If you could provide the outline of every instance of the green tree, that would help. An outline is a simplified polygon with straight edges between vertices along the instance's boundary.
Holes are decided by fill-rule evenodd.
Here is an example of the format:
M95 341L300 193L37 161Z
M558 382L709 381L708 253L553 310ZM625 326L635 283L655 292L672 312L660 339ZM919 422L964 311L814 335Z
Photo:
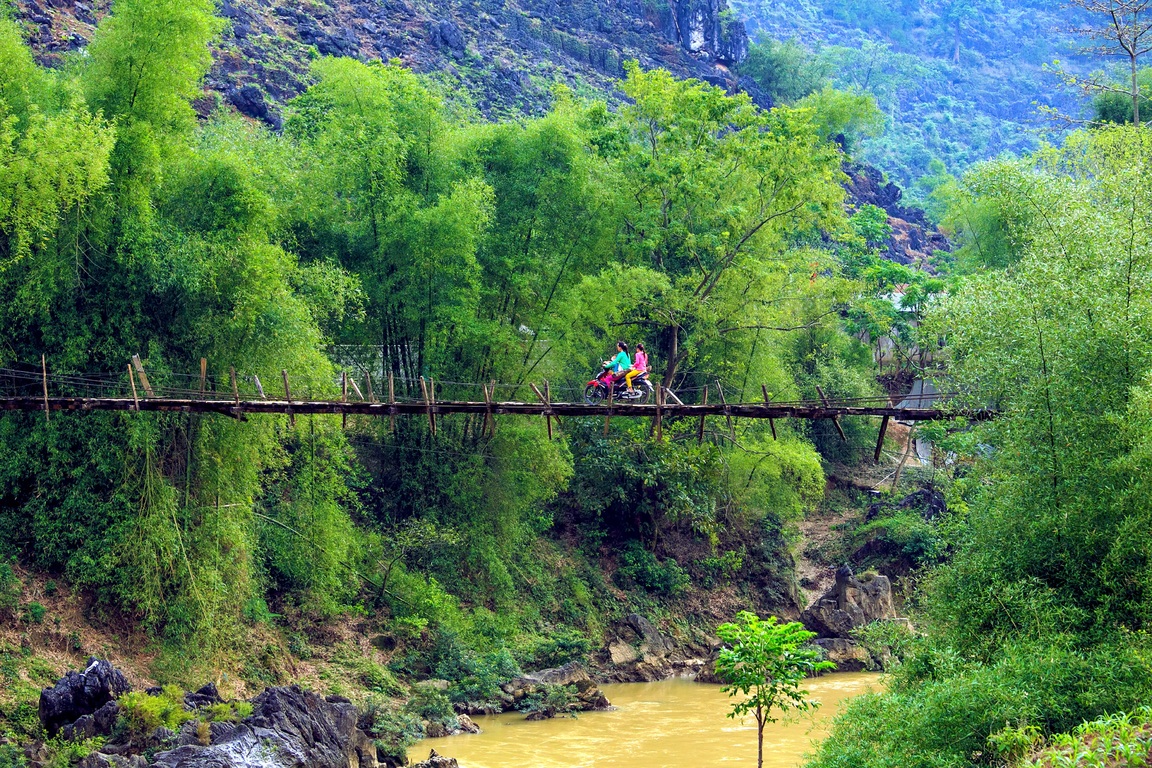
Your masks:
M803 680L813 673L834 668L831 662L821 661L820 650L804 645L816 635L806 630L799 621L780 625L774 615L763 621L754 613L743 611L736 616L736 623L721 624L717 629L717 635L726 645L721 651L715 665L716 672L725 685L720 689L733 697L744 697L733 704L729 717L742 717L751 711L756 719L758 735L757 768L763 766L763 732L766 724L777 720L772 711L806 711L820 705L807 697L807 692L800 687Z

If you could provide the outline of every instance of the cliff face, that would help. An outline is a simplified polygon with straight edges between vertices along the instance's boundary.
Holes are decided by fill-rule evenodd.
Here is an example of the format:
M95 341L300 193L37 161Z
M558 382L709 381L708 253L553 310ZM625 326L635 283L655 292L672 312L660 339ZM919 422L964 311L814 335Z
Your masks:
M723 0L449 0L437 4L427 0L221 0L219 13L231 22L216 46L215 66L206 84L245 114L277 126L281 104L304 89L310 60L325 54L367 59L398 60L418 72L440 72L450 86L467 88L485 115L537 114L547 107L550 86L556 81L608 91L622 72L622 62L635 58L645 67L663 67L678 75L696 77L734 90L738 85L728 68L746 57L748 42L743 23L733 17ZM44 63L51 63L88 43L98 19L108 11L110 0L17 0L17 17Z

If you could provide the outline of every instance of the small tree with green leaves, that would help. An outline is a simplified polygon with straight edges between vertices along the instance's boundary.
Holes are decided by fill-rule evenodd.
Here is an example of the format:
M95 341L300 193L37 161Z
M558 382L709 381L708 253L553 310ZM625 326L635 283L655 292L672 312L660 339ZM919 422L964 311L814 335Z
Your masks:
M778 625L776 616L763 620L752 612L743 611L736 615L736 623L726 623L718 627L717 634L726 646L721 650L715 666L716 673L725 684L721 690L734 697L744 697L733 704L729 717L742 717L750 712L755 716L758 734L757 767L763 767L763 734L765 725L778 719L772 716L773 710L785 711L790 709L805 711L817 707L819 703L807 698L808 692L800 688L802 680L813 672L834 668L834 664L820 660L819 650L803 646L816 635L797 622Z

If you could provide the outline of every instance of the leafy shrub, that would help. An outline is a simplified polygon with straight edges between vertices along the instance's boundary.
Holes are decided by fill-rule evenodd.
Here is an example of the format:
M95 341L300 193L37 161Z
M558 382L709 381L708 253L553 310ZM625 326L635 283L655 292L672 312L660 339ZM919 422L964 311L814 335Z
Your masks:
M719 555L710 556L703 558L699 561L699 566L705 574L704 581L705 586L713 586L731 581L742 570L744 563L745 551L742 547L740 550L730 550Z
M572 629L564 629L538 641L532 648L525 661L532 668L548 668L561 666L572 661L584 662L592 649L592 641L582 633Z
M404 691L393 674L388 668L369 659L360 659L356 666L360 683L370 691L390 696L398 696Z
M404 705L403 710L417 716L422 720L438 722L450 728L455 727L457 723L456 715L451 702L447 695L441 691L429 686L418 686L413 689L411 696Z
M630 542L621 555L619 568L616 573L617 582L623 587L637 586L660 595L671 596L682 593L691 583L690 577L673 557L661 562L650 552L637 542Z
M19 599L22 592L22 585L14 570L10 564L0 562L0 614L7 615L12 615L19 604Z
M102 737L87 739L78 742L61 739L54 739L45 743L46 757L41 764L43 768L69 768L76 763L102 747L105 741ZM17 763L18 766L24 763ZM1 767L4 762L0 762Z
M24 768L27 764L22 750L15 745L5 744L0 744L0 768Z
M560 685L544 684L532 693L525 696L517 708L526 714L550 718L573 713L578 709L577 687L570 685L566 686Z
M398 764L407 764L407 750L423 736L423 727L418 717L410 712L394 709L385 699L373 697L368 700L364 713L360 717L359 724L362 730L373 739L382 762L388 757Z
M453 702L493 703L498 701L502 693L500 686L520 674L520 668L511 654L505 647L496 651L480 654L468 651L461 654L457 657L443 660L436 668L438 676L451 681L448 695Z
M40 602L32 602L25 606L23 612L24 622L37 624L42 623L46 614L46 608Z
M229 722L238 723L252 715L253 707L248 701L234 701L215 704L209 706L202 711L207 722Z
M151 696L142 692L131 692L123 695L118 700L121 710L120 716L122 724L130 738L134 740L143 739L161 726L175 731L183 723L195 717L183 707L183 692L174 685L164 686L159 695Z
M882 659L886 668L902 662L916 638L907 622L899 621L873 621L865 626L853 630L851 634L873 657Z
M1046 747L1023 762L1023 768L1053 768L1065 766L1079 768L1112 768L1117 765L1135 768L1152 764L1152 707L1143 706L1129 714L1119 713L1085 723L1071 733L1054 736ZM1031 747L1039 740L1033 728L1032 740L1024 746Z

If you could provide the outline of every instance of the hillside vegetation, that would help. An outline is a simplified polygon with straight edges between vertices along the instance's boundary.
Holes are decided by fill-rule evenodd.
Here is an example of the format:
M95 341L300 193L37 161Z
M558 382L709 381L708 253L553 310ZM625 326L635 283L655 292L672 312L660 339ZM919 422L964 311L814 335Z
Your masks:
M959 174L976 162L1006 153L1021 154L1063 134L1069 124L1040 114L1040 108L1050 108L1071 118L1089 118L1084 98L1044 66L1058 62L1075 73L1106 66L1084 58L1079 51L1088 42L1070 33L1087 22L1074 7L1039 0L1004 2L997 0L870 0L802 2L798 0L738 0L734 4L756 42L745 70L786 102L797 96L795 88L814 89L827 79L838 87L874 95L886 118L886 130L864 141L860 155L915 192L915 183L929 176L920 191L921 198L941 170Z
M978 403L995 402L1003 414L995 421L941 438L941 446L958 457L948 492L951 520L943 529L947 560L926 573L916 592L914 621L922 635L878 638L897 658L889 692L857 699L838 719L835 730L811 765L816 768L906 765L941 766L1000 765L1030 749L1038 738L1072 731L1088 720L1136 710L1151 701L1152 641L1152 499L1147 481L1152 440L1148 385L1152 364L1152 300L1145 287L1152 271L1152 220L1148 215L1151 190L1144 168L1152 143L1148 130L1114 126L1073 134L1058 148L1048 148L1028 157L978 165L956 188L951 213L963 241L957 263L964 276L927 314L927 333L947 337L946 362L955 383ZM1120 718L1059 740L1030 765L1140 765L1144 724ZM1110 729L1119 740L1115 755L1098 742Z

